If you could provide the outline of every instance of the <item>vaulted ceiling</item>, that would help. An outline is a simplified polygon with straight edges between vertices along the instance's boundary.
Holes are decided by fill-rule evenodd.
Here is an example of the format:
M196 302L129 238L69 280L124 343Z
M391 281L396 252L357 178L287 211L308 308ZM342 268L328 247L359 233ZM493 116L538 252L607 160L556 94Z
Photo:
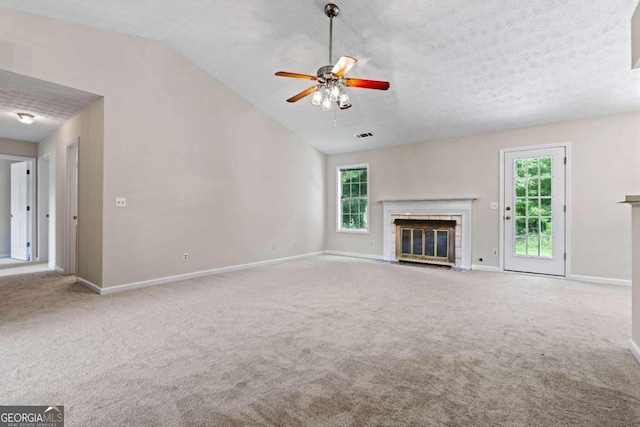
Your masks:
M347 76L390 81L391 87L387 92L352 88L347 89L354 107L347 110L325 112L310 104L311 96L293 104L284 100L312 85L310 81L275 77L274 72L282 70L314 75L320 66L327 65L329 21L323 12L327 0L215 0L135 0L0 0L2 7L161 41L326 154L355 151L640 110L640 71L631 71L630 19L639 0L445 0L350 0L337 3L342 12L334 21L334 57L347 54L359 60ZM354 134L373 132L372 138L356 139Z

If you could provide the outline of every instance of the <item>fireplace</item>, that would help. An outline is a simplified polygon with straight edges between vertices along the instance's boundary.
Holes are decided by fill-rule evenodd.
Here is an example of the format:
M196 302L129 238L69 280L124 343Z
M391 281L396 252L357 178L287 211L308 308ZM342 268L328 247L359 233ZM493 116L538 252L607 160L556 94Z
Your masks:
M404 261L408 258L415 258L419 251L424 259L417 262L434 262L447 265L451 265L464 270L471 270L472 206L475 198L471 197L459 198L393 200L382 200L383 208L383 259L387 261ZM431 254L431 233L427 234L429 227L423 228L414 225L432 225L434 222L438 223L433 235L435 243L438 239L438 230L446 231L447 243L447 255L445 261L444 252L444 232L440 238L440 252L436 242L433 248L433 258ZM415 250L402 254L402 227L408 230L405 234L405 243L410 233L412 238L408 244L416 244ZM400 246L395 238L399 232ZM408 221L402 225L400 220ZM412 239L414 231L416 238ZM398 225L402 226L398 231Z
M424 263L454 266L456 261L455 247L456 239L456 220L417 220L395 219L396 231L396 257L397 261Z

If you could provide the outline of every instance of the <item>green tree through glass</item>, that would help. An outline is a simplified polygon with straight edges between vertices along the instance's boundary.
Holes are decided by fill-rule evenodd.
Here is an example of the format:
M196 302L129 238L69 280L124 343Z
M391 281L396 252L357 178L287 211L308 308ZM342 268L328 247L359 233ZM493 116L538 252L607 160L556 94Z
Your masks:
M514 253L518 256L527 256L551 258L553 254L552 247L553 231L552 220L552 158L547 156L542 158L519 159L514 161L514 194L515 198L514 207Z
M368 171L367 167L349 169L340 169L341 195L340 203L341 213L341 229L367 229L367 208L368 202L367 197Z

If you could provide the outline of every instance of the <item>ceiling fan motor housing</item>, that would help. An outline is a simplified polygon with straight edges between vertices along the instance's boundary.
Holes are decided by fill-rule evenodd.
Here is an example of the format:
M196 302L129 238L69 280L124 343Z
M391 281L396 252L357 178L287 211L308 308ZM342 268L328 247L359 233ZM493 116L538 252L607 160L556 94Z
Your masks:
M325 65L327 66L320 67L317 72L317 76L319 81L322 82L326 82L332 80L336 80L337 78L332 72L334 66L332 65Z

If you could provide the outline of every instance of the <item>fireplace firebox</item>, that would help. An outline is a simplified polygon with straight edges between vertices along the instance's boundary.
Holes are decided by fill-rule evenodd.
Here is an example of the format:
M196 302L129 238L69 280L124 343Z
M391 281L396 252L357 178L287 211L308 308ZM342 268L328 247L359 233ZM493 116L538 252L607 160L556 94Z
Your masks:
M455 235L456 221L446 220L434 220L396 219L394 223L396 227L396 257L397 261L424 263L454 266L456 261L455 246Z

